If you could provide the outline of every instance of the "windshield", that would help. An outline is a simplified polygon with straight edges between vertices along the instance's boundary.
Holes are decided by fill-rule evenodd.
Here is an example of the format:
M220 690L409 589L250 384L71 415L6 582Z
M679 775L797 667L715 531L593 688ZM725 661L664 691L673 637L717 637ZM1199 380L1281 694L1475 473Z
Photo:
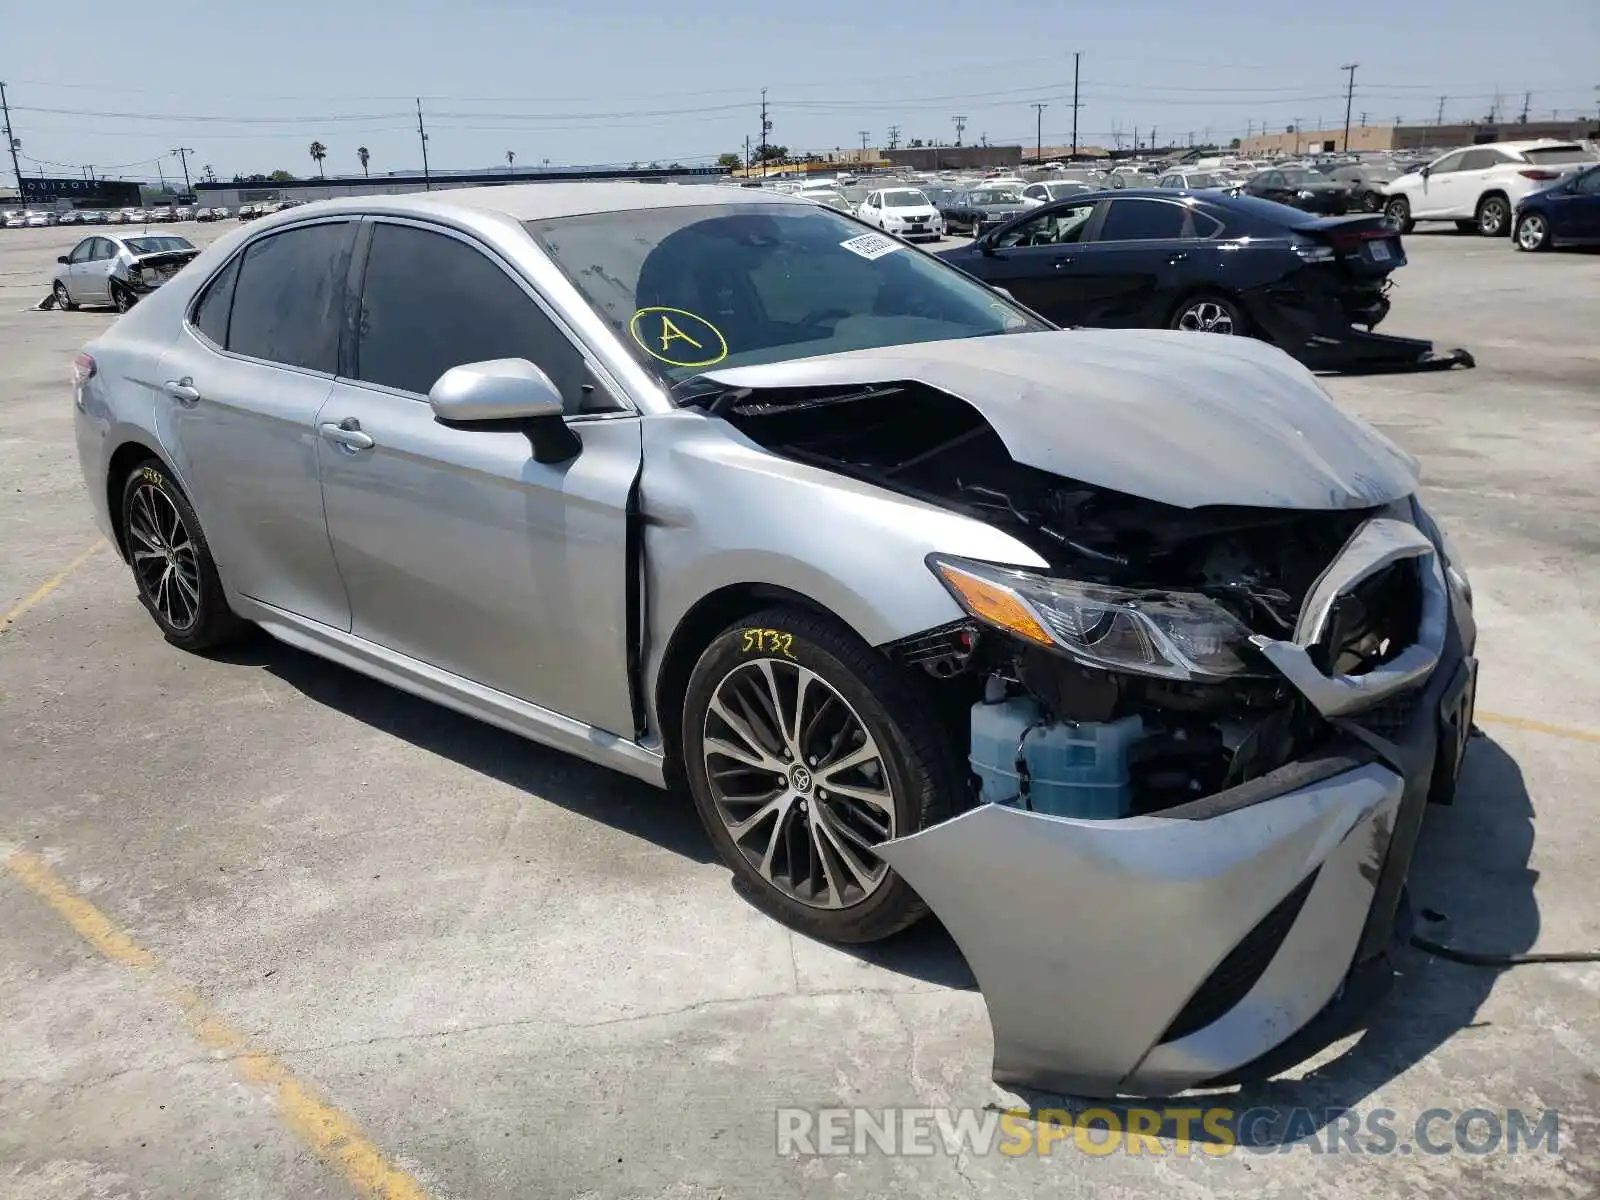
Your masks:
M969 195L970 203L981 205L1008 204L1021 204L1021 194L1009 189L984 189L972 191Z
M902 190L883 192L883 202L886 207L902 207L925 206L929 203L926 196L919 190Z
M146 254L194 249L193 244L181 236L151 236L127 239L125 245L136 254Z
M858 349L1050 328L993 292L927 254L830 209L808 205L727 204L616 211L527 222L530 234L641 364L671 384L719 367L753 365Z
M1555 147L1539 147L1527 149L1524 153L1526 160L1533 164L1558 164L1579 163L1595 161L1596 155L1575 144Z

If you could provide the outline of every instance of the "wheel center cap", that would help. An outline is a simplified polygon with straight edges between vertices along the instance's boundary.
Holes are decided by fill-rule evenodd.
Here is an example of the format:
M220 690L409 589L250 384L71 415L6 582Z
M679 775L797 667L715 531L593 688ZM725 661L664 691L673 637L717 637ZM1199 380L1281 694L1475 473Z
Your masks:
M790 768L789 775L789 780L792 787L797 793L806 794L810 792L814 782L812 773L806 766L797 763Z

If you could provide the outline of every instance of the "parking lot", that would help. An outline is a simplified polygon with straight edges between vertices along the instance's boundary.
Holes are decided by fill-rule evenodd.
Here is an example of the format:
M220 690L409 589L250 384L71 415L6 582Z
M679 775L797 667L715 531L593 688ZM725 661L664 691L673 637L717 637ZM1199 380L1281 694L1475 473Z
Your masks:
M1101 1156L1062 1140L1050 1154L778 1153L779 1108L1085 1109L1083 1099L1010 1094L989 1081L991 1042L983 1001L952 942L932 925L855 953L812 942L759 915L733 888L687 802L461 717L262 637L218 659L183 654L164 643L137 601L129 573L94 528L74 452L68 372L74 352L116 318L110 310L34 311L78 230L0 231L0 862L0 1197L44 1198L389 1196L651 1198L1053 1196L1593 1196L1600 1187L1600 964L1534 965L1499 972L1405 951L1400 977L1363 1032L1276 1081L1193 1103L1319 1113L1300 1135L1210 1154L1172 1134ZM1519 254L1505 241L1416 232L1385 329L1472 350L1476 371L1327 379L1334 398L1421 459L1427 501L1462 550L1476 592L1482 666L1478 724L1456 805L1431 810L1410 887L1430 938L1492 953L1600 948L1600 254ZM1558 1112L1556 1150L1414 1153L1405 1133L1426 1109ZM1327 1119L1391 1109L1404 1146L1389 1154L1328 1152ZM201 245L237 225L163 225ZM1023 911L1018 918L1046 922L1094 915Z

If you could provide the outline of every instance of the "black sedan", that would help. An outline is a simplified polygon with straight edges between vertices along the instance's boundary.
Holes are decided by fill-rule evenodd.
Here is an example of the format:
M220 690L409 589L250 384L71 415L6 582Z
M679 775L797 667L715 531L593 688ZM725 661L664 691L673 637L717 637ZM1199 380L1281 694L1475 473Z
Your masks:
M938 204L948 230L968 232L976 237L986 228L999 223L1016 214L1029 209L1020 192L1009 188L991 188L977 187L956 194L952 199Z
M1351 185L1328 177L1320 172L1302 168L1273 168L1258 173L1247 180L1242 189L1243 194L1280 203L1314 213L1337 215L1347 212L1354 204L1354 190Z
M1406 261L1399 234L1379 216L1320 218L1247 196L1153 189L1126 189L1071 198L1032 210L988 232L972 244L938 252L944 260L995 286L1058 325L1164 328L1253 335L1272 342L1315 369L1449 365L1432 357L1432 343L1371 333L1388 312L1388 275Z

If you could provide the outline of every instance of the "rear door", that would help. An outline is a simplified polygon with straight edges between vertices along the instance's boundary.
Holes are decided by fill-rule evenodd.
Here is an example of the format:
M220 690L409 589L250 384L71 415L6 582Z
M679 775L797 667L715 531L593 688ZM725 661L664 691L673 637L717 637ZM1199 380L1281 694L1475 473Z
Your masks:
M211 548L229 584L248 597L346 631L350 625L349 605L328 539L317 469L316 419L332 388L346 312L346 283L356 223L346 218L293 226L253 240L211 279L191 308L179 337L162 361L157 386L157 428L202 521Z
M639 418L516 270L485 245L445 227L387 218L370 220L353 356L321 415L317 445L329 534L352 604L354 634L443 670L600 728L627 734L635 728L628 682L629 506L642 455ZM580 454L564 463L538 463L522 430L449 428L435 420L426 395L441 374L455 365L504 357L526 358L544 370L568 400L568 423L583 443ZM364 433L366 446L353 446L331 430Z
M92 299L107 301L111 299L110 284L120 250L119 246L108 238L96 237L89 261L83 269L83 284Z
M1063 268L1079 301L1086 324L1101 326L1144 326L1163 323L1163 297L1175 295L1173 281L1211 251L1196 239L1189 207L1181 201L1139 197L1112 198L1090 233L1093 240L1078 246L1072 261ZM1208 233L1220 228L1220 223L1203 216Z

